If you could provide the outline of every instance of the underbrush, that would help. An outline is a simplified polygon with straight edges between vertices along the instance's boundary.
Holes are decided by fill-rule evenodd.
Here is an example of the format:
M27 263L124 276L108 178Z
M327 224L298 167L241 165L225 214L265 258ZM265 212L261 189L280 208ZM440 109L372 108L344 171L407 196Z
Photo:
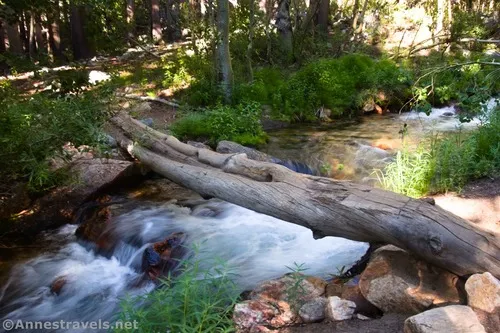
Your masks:
M261 109L259 104L254 102L240 104L234 107L221 105L203 112L190 112L173 124L170 128L173 134L182 139L208 140L213 145L222 140L228 140L237 142L246 145L258 145L266 142L267 136L263 130L260 122L261 114Z
M468 181L482 177L497 175L500 171L500 107L491 112L490 121L471 133L454 133L443 138L432 138L413 151L404 149L397 154L395 161L387 166L383 172L378 172L380 182L384 188L399 193L412 197L420 197L430 193L438 193L450 191L459 191Z
M380 105L385 106L394 97L403 97L409 94L410 80L410 74L390 60L375 60L365 55L355 54L335 59L322 59L309 64L295 73L277 93L278 95L275 101L275 109L280 112L283 118L291 120L316 120L316 110L322 106L331 109L334 115L340 115L361 109L366 101L372 99Z
M228 270L220 263L211 264L211 270L205 270L200 267L201 262L194 260L181 261L178 277L167 277L155 291L143 296L125 299L121 304L122 310L118 319L124 322L137 321L137 325L142 332L176 332L180 333L203 332L209 333L214 332L234 332L235 328L232 319L232 310L238 299L239 294Z
M3 106L0 110L0 157L0 176L2 183L7 184L18 181L27 181L30 190L36 192L43 191L58 184L65 178L63 174L51 171L50 164L50 159L57 157L65 158L63 146L70 141L75 146L86 145L95 147L101 144L102 136L101 126L108 115L102 102L109 97L108 93L101 90L91 91L76 95L54 96L39 94L26 98L18 94L7 82L3 82L0 88L0 102Z

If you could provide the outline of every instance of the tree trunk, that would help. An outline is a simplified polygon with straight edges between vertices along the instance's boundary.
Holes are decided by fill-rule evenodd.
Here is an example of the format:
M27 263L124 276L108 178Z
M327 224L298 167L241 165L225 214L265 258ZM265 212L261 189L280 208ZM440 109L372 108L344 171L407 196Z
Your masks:
M61 45L60 24L60 18L59 1L56 1L53 10L53 12L48 15L48 38L49 50L54 60L63 60L63 54Z
M284 52L285 58L289 60L293 57L293 39L292 28L290 18L290 13L289 9L290 7L290 0L279 0L278 5L276 16L276 20L275 24L280 35L282 52Z
M30 58L34 58L36 54L36 48L35 29L35 19L34 15L31 11L29 14L30 25L29 23L29 33L28 31L29 37L29 52Z
M84 23L85 12L85 8L83 6L77 5L71 2L70 4L71 8L71 16L70 20L71 24L71 37L72 43L73 53L75 60L86 59L91 57L91 53L87 42L83 27Z
M352 30L355 31L356 31L358 26L359 10L359 0L355 0L354 3L353 7L352 20Z
M29 27L29 23L28 23L26 14L22 12L21 17L21 19L19 23L19 30L21 39L24 45L24 51L28 54L30 49L29 36L29 32L27 31L27 27Z
M6 49L5 37L6 37L4 29L5 25L1 19L0 20L0 54L3 53L5 53Z
M246 55L248 72L249 81L252 82L254 77L253 74L252 58L253 52L254 27L255 25L255 5L254 0L250 0L249 3L249 27L248 42Z
M412 252L430 263L440 266L459 275L488 271L500 278L500 240L496 235L482 231L472 224L425 201L413 199L394 193L351 182L298 174L280 165L248 159L246 153L222 154L184 144L173 137L156 131L122 113L112 119L112 123L121 129L125 135L115 135L119 145L157 173L206 197L216 197L261 213L309 228L315 237L335 236L360 241L389 243Z
M128 28L128 32L127 37L130 38L135 38L135 0L127 0L126 11L126 20Z
M319 9L317 15L317 20L316 18L318 31L322 32L323 34L327 34L328 32L329 10L330 12L330 0L320 0Z
M35 27L35 34L37 46L37 49L39 53L45 53L46 51L45 43L43 35L43 31L42 26L41 19L40 15L37 15L35 21L36 22Z
M224 95L225 101L227 103L231 102L233 83L233 74L229 46L229 5L228 0L217 0L217 61L218 81Z
M6 25L6 30L8 38L9 44L9 52L19 55L23 53L23 49L19 28L19 24L20 23L16 22L15 23Z
M151 0L151 27L152 25L151 33L153 41L156 43L160 42L162 39L162 30L160 20L160 13L159 0Z
M271 32L272 28L271 24L271 20L273 16L274 10L275 0L265 0L265 22L264 20L266 39L266 53L267 59L271 64L272 62L272 57L271 53L272 49L272 43Z

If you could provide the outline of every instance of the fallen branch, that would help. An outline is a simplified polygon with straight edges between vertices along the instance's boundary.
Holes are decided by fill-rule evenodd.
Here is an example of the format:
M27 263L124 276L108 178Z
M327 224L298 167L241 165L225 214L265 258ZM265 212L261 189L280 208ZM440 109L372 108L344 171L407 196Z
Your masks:
M171 106L177 108L179 107L179 104L160 98L156 97L144 96L129 94L117 94L117 96L129 99L132 99L146 101L156 102Z

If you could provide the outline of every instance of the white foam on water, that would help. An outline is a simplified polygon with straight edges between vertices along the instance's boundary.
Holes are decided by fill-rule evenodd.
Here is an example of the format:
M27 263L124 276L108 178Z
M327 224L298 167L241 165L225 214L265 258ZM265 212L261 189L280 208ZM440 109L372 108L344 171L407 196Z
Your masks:
M47 236L56 239L67 238L67 243L58 250L43 254L23 264L18 264L11 272L9 283L5 287L1 311L3 318L29 320L110 320L119 309L119 300L129 294L138 295L150 292L154 287L153 282L138 283L143 278L140 270L141 254L150 243L163 240L173 232L183 231L187 234L186 247L191 248L197 245L199 249L195 256L210 269L214 258L219 258L226 263L231 272L236 274L235 279L241 290L252 288L261 281L277 277L290 271L286 266L303 263L307 274L325 276L337 273L344 267L351 267L366 251L369 244L331 237L315 240L310 230L294 224L289 223L234 205L216 200L211 200L193 209L167 204L138 208L115 219L109 231L120 240L109 258L95 253L92 246L77 242L74 233L76 226L66 226ZM50 290L50 285L59 277L63 277L66 281L58 296ZM195 216L202 211L213 212L213 216Z

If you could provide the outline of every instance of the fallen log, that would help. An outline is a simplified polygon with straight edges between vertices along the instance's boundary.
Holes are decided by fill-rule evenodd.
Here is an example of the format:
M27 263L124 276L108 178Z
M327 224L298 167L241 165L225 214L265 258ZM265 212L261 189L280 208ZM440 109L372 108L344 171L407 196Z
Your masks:
M156 131L125 114L121 114L111 119L113 123L123 131L126 137L117 140L120 145L136 158L159 174L206 197L215 197L310 229L315 237L336 236L359 241L389 243L412 252L428 262L442 267L460 275L488 271L500 278L500 242L497 234L484 232L468 222L425 201L413 199L387 191L347 181L342 181L296 173L280 165L248 159L246 154L223 154L187 145L173 137Z

